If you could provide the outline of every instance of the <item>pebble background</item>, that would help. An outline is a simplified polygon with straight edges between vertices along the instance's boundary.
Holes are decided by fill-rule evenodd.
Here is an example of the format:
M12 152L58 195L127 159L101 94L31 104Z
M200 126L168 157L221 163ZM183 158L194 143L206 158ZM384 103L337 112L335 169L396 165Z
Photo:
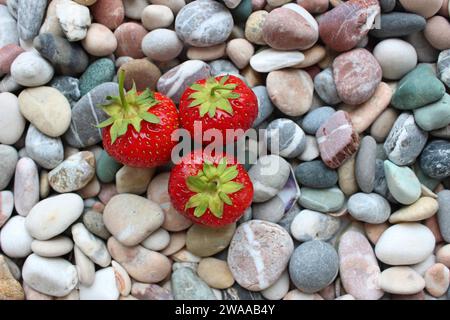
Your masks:
M0 0L0 299L252 299L287 300L412 299L423 300L450 299L450 96L446 93L450 85L450 11L448 0L216 0ZM118 164L102 150L100 131L93 126L106 118L97 106L119 90L115 79L118 70L125 70L127 89L135 79L138 88L156 89L178 102L184 89L198 79L230 73L243 78L258 96L259 112L254 128L267 128L266 139L280 138L280 147L248 168L255 190L253 204L239 222L216 230L194 225L172 208L167 190L168 168L136 169ZM279 170L263 174L276 164Z

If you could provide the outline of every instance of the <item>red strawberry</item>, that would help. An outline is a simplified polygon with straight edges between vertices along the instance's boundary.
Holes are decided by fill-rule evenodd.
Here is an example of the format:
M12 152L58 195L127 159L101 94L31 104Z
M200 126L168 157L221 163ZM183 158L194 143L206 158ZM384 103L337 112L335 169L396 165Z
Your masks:
M200 151L195 151L184 157L181 162L173 167L170 175L168 191L174 208L194 222L212 227L218 227L235 222L244 214L244 212L251 204L253 196L253 185L247 173L241 164L236 164L236 160L232 157L228 155L224 155L208 156Z
M142 92L137 92L134 84L132 90L124 93L124 72L120 72L119 77L119 90L120 96L108 97L109 103L103 106L103 110L111 117L97 126L102 128L103 145L108 154L119 162L132 167L153 167L166 164L171 158L171 152L177 142L170 139L173 131L179 128L179 119L176 107L170 99L157 92L153 93L148 89Z
M221 131L224 139L226 138L226 129L241 129L245 131L252 127L253 123L257 116L258 112L258 103L257 98L253 91L239 78L232 75L220 76L213 78L199 80L185 90L181 98L179 106L181 126L189 131L194 138L194 121L201 121L203 132L209 129L217 129ZM208 145L209 141L202 141L204 143Z

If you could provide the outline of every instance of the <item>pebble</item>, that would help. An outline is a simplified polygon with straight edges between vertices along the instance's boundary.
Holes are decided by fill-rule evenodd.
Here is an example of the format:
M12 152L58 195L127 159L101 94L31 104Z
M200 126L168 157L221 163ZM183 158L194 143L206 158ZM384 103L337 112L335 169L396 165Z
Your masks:
M40 131L45 134L51 137L59 137L67 130L70 124L71 116L71 111L69 102L67 100L58 90L51 87L40 87L36 88L31 88L23 90L18 97L20 111L24 117Z
M98 0L89 8L93 16L95 21L99 23L104 25L110 29L113 30L120 26L123 21L125 16L125 12L124 8L123 1L119 0Z
M174 15L171 9L165 5L159 5L156 4L152 5L146 6L142 12L141 20L144 27L149 31L160 28L165 28L170 26L174 20Z
M115 238L123 244L129 246L133 246L138 244L147 238L150 234L156 230L162 225L164 217L162 209L154 202L143 197L130 194L120 194L113 197L106 206L103 215L104 223L107 228Z
M450 176L450 163L448 159L450 155L450 142L443 140L434 140L427 144L424 148L420 157L420 167L423 171L428 177L441 180L446 178Z
M153 284L146 284L142 283L134 282L131 289L131 294L135 297L140 300L173 300L173 297L169 289Z
M76 266L79 282L79 283L83 285L90 286L93 284L95 277L95 266L93 262L74 244L74 259Z
M234 284L234 279L232 274L226 262L215 258L204 258L199 263L197 271L198 275L206 284L212 288L221 289L225 289L230 287Z
M2 47L0 47L0 75L2 75L10 73L10 68L13 62L16 58L18 56L25 51L22 48L15 44L9 44Z
M172 99L175 103L179 103L181 96L188 86L198 80L208 78L210 75L210 69L209 65L202 61L198 60L189 60L171 69L162 75L157 82L157 90Z
M159 228L159 229L153 232L145 239L141 242L141 245L147 249L155 251L160 251L164 249L169 245L170 241L170 234L165 229L161 228Z
M170 256L176 253L182 249L185 246L186 242L186 232L177 232L175 233L171 233L170 236L170 240L169 244L161 253L166 256Z
M380 7L378 1L370 0L351 0L338 6L324 14L319 21L319 27L320 37L324 43L334 50L340 52L347 51L354 48L368 33L375 21L376 16L380 13Z
M171 280L171 289L173 296L175 300L217 300L213 292L209 286L201 279L189 268L184 267L176 270L172 273Z
M148 250L141 246L126 247L121 244L115 238L109 238L107 243L108 249L113 259L117 261L128 273L131 277L138 281L148 283L156 283L161 281L167 277L170 273L171 268L171 264L168 258L161 254L154 251Z
M220 252L227 248L231 241L236 229L236 224L231 224L223 227L215 228L210 228L204 227L200 225L195 224L187 231L186 238L186 248L191 252L196 255L200 257L208 257ZM208 241L203 240L208 238Z
M17 30L18 30L20 39L25 40L32 40L38 33L42 23L46 9L47 5L47 0L26 0L22 1L18 1L17 10Z
M325 189L317 189L302 187L301 190L301 195L298 201L301 206L307 209L326 213L338 211L344 204L344 195L340 189L336 187L329 188Z
M438 193L438 195L439 209L437 214L439 226L443 239L447 242L449 242L450 238L450 233L449 229L450 223L450 191L446 190L444 190Z
M300 291L300 290L295 289L290 291L283 297L283 300L324 300L320 295L316 293L314 294L308 294Z
M359 145L359 139L354 129L348 114L344 111L339 111L335 113L324 122L317 131L316 136L322 160L329 167L334 169L339 167L355 153Z
M60 3L56 6L56 14L61 25L63 31L68 40L72 42L82 40L86 37L87 31L91 23L90 12L88 8L73 1L68 0Z
M253 57L255 49L251 42L245 39L237 38L238 39L233 39L227 43L226 49L226 53L229 59L233 62L235 66L241 69L245 68L253 59L253 63L254 61ZM259 63L263 62L256 59ZM273 55L268 57L274 57ZM255 70L254 66L252 66Z
M106 120L107 116L101 108L96 108L95 106L106 103L105 97L109 95L113 96L118 94L118 87L117 83L107 82L96 87L78 101L72 108L72 119L70 125L70 127L64 135L64 139L70 146L78 148L94 145L101 141L102 141L101 130L100 130L94 126L103 121Z
M263 290L271 286L281 275L287 265L294 248L292 239L286 231L281 227L271 222L256 220L252 220L241 225L237 228L230 245L228 253L228 265L235 280L243 287L251 291L258 291Z
M356 180L360 189L365 193L369 193L373 191L375 184L376 158L376 151L377 145L375 140L370 136L365 136L361 141L359 149L356 158L355 168L355 172Z
M301 123L302 129L308 134L315 135L317 131L324 122L336 112L332 107L324 106L326 107L320 107L316 109L312 110L306 114Z
M18 161L18 154L16 150L12 147L7 145L0 144L0 154L2 161L0 164L0 191L6 188L14 174L15 169Z
M258 115L253 124L253 128L259 125L269 117L272 113L274 109L274 106L269 97L266 87L264 86L258 85L260 86L253 87L252 90L255 94L257 98L258 102Z
M339 257L334 248L329 244L325 242L317 240L313 240L304 243L297 247L293 253L289 265L289 273L292 281L298 289L305 293L314 293L323 289L333 282L337 275L339 270Z
M117 171L122 167L122 165L116 161L103 150L99 158L96 162L96 173L99 180L104 183L109 183L114 182Z
M142 49L145 55L152 60L161 61L169 61L176 58L181 52L183 48L183 44L175 32L169 29L157 29L150 32L143 38L142 43Z
M263 32L263 28L267 17L269 13L264 10L257 10L259 11L252 12L250 16L249 16L245 25L245 38L249 41L254 44L261 45L265 45L266 43L264 39Z
M25 224L25 218L19 215L11 218L6 223L2 228L0 234L0 240L2 248L3 253L12 258L24 258L28 256L31 252L31 244L33 240L32 238L26 229Z
M136 59L125 63L119 68L118 73L125 71L125 83L124 85L127 90L131 90L131 89L135 83L137 90L141 91L147 89L154 90L161 73L157 66L153 64L153 63L146 59Z
M0 49L7 45L12 44L19 44L19 37L17 28L16 21L11 15L8 11L7 7L3 5L0 5L0 26L3 31L0 37Z
M92 23L87 32L86 36L81 43L86 52L93 56L100 57L107 56L114 53L117 48L117 40L112 31L107 27L101 24L97 23Z
M271 199L265 202L261 203L257 203L253 204L252 209L252 218L254 219L263 220L271 222L276 223L281 220L285 212L285 205L282 200L279 196L276 196Z
M445 265L441 263L437 263L430 267L426 272L424 276L425 284L425 288L432 296L436 297L440 297L444 295L447 291L449 287L450 281L450 271Z
M6 256L0 255L0 299L5 300L24 300L24 291L22 287L18 281L14 278L11 272L5 257Z
M411 13L399 12L393 12L385 14L381 14L379 22L380 28L372 29L369 34L374 37L379 38L390 38L407 36L421 31L425 28L426 24L426 20L419 15Z
M445 92L445 86L435 75L431 67L426 64L419 64L414 70L409 73L400 81L394 94L391 102L394 107L401 110L409 110L419 108L434 102L442 98Z
M295 168L294 172L298 183L306 187L322 189L323 188L329 188L333 186L337 183L338 179L338 175L336 171L327 167L323 162L319 160L314 160L316 161L304 162Z
M35 87L43 85L49 82L52 78L54 74L54 70L51 64L44 59L36 52L31 51L29 52L24 52L17 56L11 66L11 75L14 80L19 84L28 87Z
M424 148L428 138L428 134L419 128L416 123L413 115L409 113L401 113L398 117L389 133L384 144L384 150L390 161L400 166L413 164Z
M209 47L190 47L186 52L186 56L191 60L195 60L210 61L222 58L225 54L226 50L226 45L227 44L224 43Z
M118 193L126 193L141 194L145 192L155 172L155 168L139 168L124 166L118 170L116 174L116 187Z
M272 198L283 188L287 181L290 173L290 166L283 158L276 155L261 156L256 163L251 168L248 173L253 184L254 191L253 200L255 202L263 202Z
M87 230L85 226L81 223L77 223L71 227L71 231L73 239L78 248L90 259L95 263L102 267L105 267L109 265L111 261L111 257L106 248L106 246L102 240L96 237Z
M402 267L392 267L385 270L381 273L379 280L379 284L381 288L386 292L394 294L401 294L406 295L415 294L419 292L424 289L425 285L425 281L419 274L409 267L404 266Z
M372 54L365 49L355 49L351 51L340 55L333 61L333 76L335 81L337 93L344 103L351 105L357 105L366 102L375 92L382 78L382 70L378 62Z
M288 69L284 70L279 70L270 72L267 77L266 84L270 99L277 108L283 113L289 116L300 116L308 112L312 105L314 86L312 79L306 71L294 69Z
M310 210L301 210L295 217L290 225L290 231L293 237L297 240L303 242L314 240L321 240L326 241L332 238L336 234L342 224L339 219L322 213Z
M141 45L143 39L148 32L142 25L134 22L127 22L120 25L114 32L114 34L117 40L117 48L115 53L117 57L126 56L131 57L135 59L143 58L144 54L142 50Z
M32 237L38 240L48 240L60 234L64 231L81 216L84 206L82 198L76 194L70 193L66 194L63 194L48 198L42 200L33 207L28 215L27 215L25 223L28 231Z
M421 185L417 177L411 169L407 167L400 167L389 161L385 159L384 164L384 169L388 188L395 200L405 205L411 204L418 200L421 194Z
M123 2L125 10L125 16L130 19L139 20L144 9L148 4L148 0L124 0Z
M387 39L378 43L373 52L374 56L381 66L383 78L393 80L401 79L405 75L416 67L417 63L417 54L414 47L406 41L398 39Z
M416 50L419 62L436 62L440 53L438 50L431 46L431 45L425 37L423 32L417 32L413 33L406 37L406 40L412 45L413 45Z
M120 294L116 284L116 279L114 269L111 267L106 267L108 268L101 269L95 272L95 277L94 281L91 286L86 286L81 284L79 288L80 292L80 300L117 300Z
M419 127L426 131L430 131L438 129L443 128L450 124L450 113L449 109L450 101L450 95L444 93L444 96L438 101L423 107L414 110L414 117L416 122Z
M65 76L55 76L49 84L52 87L60 91L66 98L69 102L72 107L80 98L81 94L79 88L79 79L73 77Z
M401 223L389 227L381 236L376 244L375 251L377 258L384 263L391 265L410 265L424 261L433 251L435 246L435 239L430 229L418 223Z
M15 208L18 213L23 216L27 216L30 211L35 204L39 201L39 178L38 169L34 161L27 157L23 157L18 161L15 169L14 192L14 200Z
M14 208L14 200L13 193L10 191L5 190L7 191L0 191L0 227L1 227L7 222L11 215Z
M264 298L268 299L269 300L280 300L286 295L289 290L289 276L286 270L280 277L273 285L266 289L262 291L261 292Z
M416 13L421 15L426 18L430 18L431 17L437 13L441 7L443 2L442 0L435 0L427 1L427 3L423 3L422 1L416 0L400 0L400 3L407 11Z
M53 138L46 135L42 133L32 125L30 125L27 132L26 137L25 144L27 155L37 163L37 164L46 169L52 169L59 165L64 159L64 153L63 146L62 142L60 138Z
M111 235L109 231L107 229L104 223L103 218L103 214L95 211L93 210L87 210L83 215L83 223L88 230L95 235L103 239L107 240Z
M115 67L113 61L107 58L101 58L92 63L85 71L81 76L79 80L79 84L80 94L82 96L86 95L90 91L103 83L110 82L113 80L115 73Z
M285 118L279 118L269 123L266 129L265 134L266 142L269 149L273 154L277 154L286 158L295 158L302 154L305 148L306 141L304 131L292 120Z
M95 159L93 153L88 151L83 151L70 156L59 165L51 171L50 171L48 176L50 185L54 190L60 193L72 192L81 189L87 185L95 175Z
M433 254L432 254L429 256L423 261L419 263L412 265L411 268L413 269L423 277L428 269L436 263L436 256Z
M61 258L49 258L41 257L35 254L31 254L25 261L22 271L23 279L31 288L41 293L57 297L62 297L67 295L74 289L78 282L76 267L66 260Z
M258 72L265 73L294 66L302 62L305 58L302 52L294 51L281 51L273 49L265 49L258 52L250 58L250 64L253 69ZM239 51L241 48L239 45Z
M373 224L379 224L384 222L388 220L391 213L391 208L388 201L381 196L375 193L364 193L360 192L352 195L348 200L347 206L348 208L348 212L357 220Z
M331 68L327 68L318 74L314 79L314 88L317 93L323 101L331 105L335 105L341 102L341 99L338 94L333 76L333 72Z
M20 111L17 97L13 93L5 92L0 94L0 111L1 117L0 122L0 126L2 129L0 133L0 143L5 144L11 145L17 142L23 134L25 126L25 120Z
M59 257L67 254L71 252L74 246L73 242L70 238L63 236L57 237L46 241L36 240L31 241L31 250L36 254L42 257Z
M438 201L430 197L422 197L411 205L402 208L394 212L389 218L389 223L410 222L421 221L429 218L433 216L438 211L439 207Z
M445 50L439 53L437 64L437 72L440 80L446 84L448 88L450 82L450 73L449 75L450 69L450 58L449 60L450 54L450 50Z
M199 1L191 2L182 8L178 13L175 20L175 29L178 36L185 44L198 47L207 47L222 43L226 40L231 33L233 26L233 18L230 12L221 4L215 1L209 0L201 0Z
M436 261L443 264L448 267L450 266L450 245L448 244L446 244L436 251Z

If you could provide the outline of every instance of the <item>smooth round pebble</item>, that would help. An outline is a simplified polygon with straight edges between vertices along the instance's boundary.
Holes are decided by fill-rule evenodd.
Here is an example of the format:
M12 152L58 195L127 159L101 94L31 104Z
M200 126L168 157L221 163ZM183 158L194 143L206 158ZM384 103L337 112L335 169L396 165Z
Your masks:
M31 244L31 250L36 254L43 257L59 257L67 254L71 252L74 246L73 241L69 238L64 236L61 236L48 240L43 241L39 240L33 240Z
M297 240L303 242L314 240L321 240L326 241L332 238L339 228L341 224L339 219L322 213L310 210L303 210L295 216L290 226L290 231L293 237Z
M13 78L17 83L26 87L35 87L44 85L49 82L52 78L54 74L54 70L51 64L46 60L40 56L37 52L29 51L20 54L14 61L11 66L11 74Z
M142 40L142 50L145 55L152 60L161 61L169 61L177 57L181 52L183 48L183 44L175 32L169 29L157 29L148 33Z
M381 196L375 193L356 193L349 198L347 203L348 211L355 219L361 221L373 224L379 224L384 222L388 220L391 213L391 208L388 201Z
M415 67L417 63L417 54L414 47L406 41L398 39L387 39L378 43L374 49L373 54L381 66L383 77L387 79L394 80L400 79Z

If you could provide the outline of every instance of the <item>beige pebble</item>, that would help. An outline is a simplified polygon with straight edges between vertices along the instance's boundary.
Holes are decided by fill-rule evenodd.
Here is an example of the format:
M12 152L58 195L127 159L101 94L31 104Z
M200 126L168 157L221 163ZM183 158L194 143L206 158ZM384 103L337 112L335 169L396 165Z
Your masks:
M310 294L304 293L296 289L290 291L284 296L283 300L324 300L318 293Z
M94 4L94 2L95 4L97 0L73 0L76 2L82 5L89 6Z
M371 243L375 245L382 234L385 230L389 228L390 225L387 223L377 224L373 224L365 223L364 226L365 233Z
M446 293L450 283L450 271L445 265L441 263L435 264L427 270L424 277L425 281L425 288L432 296L436 297L440 297Z
M354 296L353 298L353 296L349 294L345 294L345 295L340 296L334 299L335 300L356 300Z
M116 187L118 193L128 193L141 194L145 193L150 182L155 172L155 168L136 168L127 166L123 166L116 174Z
M186 232L182 231L183 232L175 232L170 234L170 241L168 246L163 250L160 252L164 255L169 256L175 253L184 247L186 243Z
M415 271L411 267L402 266L400 267L393 267L386 269L382 272L380 276L379 281L380 288L389 293L398 294L414 294L419 292L424 289L425 285L425 280Z
M325 57L327 53L325 47L324 47L320 45L316 45L311 48L307 50L302 52L304 54L305 58L302 62L294 66L294 68L306 68L314 65L318 63L325 58Z
M422 197L412 204L404 207L394 212L389 218L390 223L408 222L419 221L424 220L432 216L436 213L439 208L438 202L434 199L430 197Z
M206 282L210 287L220 289L225 289L231 287L234 283L234 279L232 274L226 262L215 258L205 258L200 261L198 267L197 272L200 278Z
M112 267L114 271L116 281L116 285L119 292L122 296L126 296L130 294L131 290L131 280L126 270L117 262L113 260L111 262Z
M327 68L332 67L333 62L336 57L337 57L338 53L329 48L326 49L326 54L323 59L318 62L318 65L322 70Z
M249 87L253 88L253 87L265 84L264 80L261 74L255 71L251 66L247 66L247 67L241 70L241 74L245 79Z
M435 48L439 50L444 50L450 48L450 25L449 21L445 18L440 16L434 16L428 20L425 28L424 33L425 37L431 45Z
M420 15L426 18L429 18L436 14L440 9L442 5L443 1L444 0L425 0L427 1L421 0L400 0L401 5L404 7L407 12L415 13Z
M187 57L191 60L195 60L210 61L222 58L225 54L226 46L226 44L224 43L209 47L190 47L187 51Z
M435 193L427 187L426 186L422 184L421 187L421 196L426 197L430 197L434 199L437 199L438 197L436 193Z
M165 28L170 26L174 20L174 15L171 9L164 5L149 5L143 10L141 18L142 24L146 29L150 31L159 28Z
M262 29L265 21L268 15L268 12L264 10L260 10L252 13L248 18L246 22L245 29L245 35L246 39L252 43L260 45L266 44L263 38L263 34Z
M450 244L447 244L443 246L438 250L437 249L436 256L437 262L441 263L448 267L450 267Z
M100 57L109 55L113 53L117 48L117 40L113 33L110 29L103 25L98 23L92 23L88 30L86 36L81 42L84 49L91 55Z
M181 263L189 263L196 264L200 262L201 258L197 256L185 248L184 248L169 256L175 261Z
M76 192L84 199L91 198L95 197L100 193L101 187L100 183L96 177L94 175L94 177L86 186Z
M379 143L384 142L389 133L398 117L398 114L396 110L392 108L387 108L379 115L373 123L370 130L370 135Z
M230 60L240 69L242 69L248 65L251 57L252 57L255 51L253 46L248 40L244 39L234 39L227 43L226 52Z
M50 189L50 187L48 179L48 171L44 170L42 170L40 174L40 181L39 185L40 197L41 199L45 198L49 195Z
M352 156L338 168L338 182L340 188L346 196L350 196L357 192L358 192L358 186L356 181L355 170L355 156Z
M24 294L24 290L20 284L13 276L9 268L5 258L3 255L0 255L0 300L24 300L25 296Z

